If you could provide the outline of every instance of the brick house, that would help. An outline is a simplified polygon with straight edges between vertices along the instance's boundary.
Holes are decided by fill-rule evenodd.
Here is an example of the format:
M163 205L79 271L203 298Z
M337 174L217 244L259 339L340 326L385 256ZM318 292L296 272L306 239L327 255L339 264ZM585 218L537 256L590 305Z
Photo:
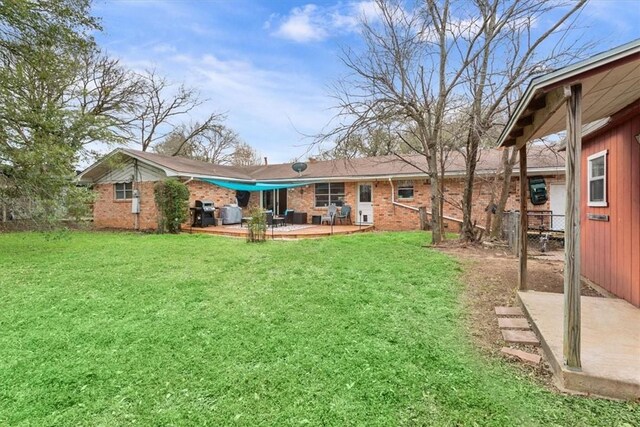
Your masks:
M236 203L236 191L230 188L237 184L273 184L293 187L251 192L247 209L258 207L272 209L279 215L287 209L306 212L309 222L313 215L323 215L329 203L340 202L351 206L353 223L374 224L377 230L408 230L419 229L418 207L425 207L430 212L429 187L425 158L421 156L409 156L405 161L393 156L363 158L347 160L309 161L306 170L300 173L294 171L291 164L280 164L243 167L216 165L188 159L119 148L81 173L78 180L93 186L98 195L94 205L94 223L97 228L152 229L157 227L157 212L154 204L153 183L172 176L186 183L190 190L190 206L194 206L196 200L205 199L214 201L216 207ZM458 155L452 155L446 168L444 187L445 203L444 207L445 225L450 231L457 231L462 217L461 204L465 170L464 159ZM500 163L501 152L497 150L484 150L478 163L474 197L473 216L479 225L484 224L487 206L496 183L494 177ZM545 147L530 149L528 175L544 177L551 196L557 193L564 194L564 158ZM551 198L544 205L530 206L531 210L550 211L564 215L564 206ZM512 190L507 209L515 209L519 203L517 166L511 185ZM561 191L555 192L556 185Z

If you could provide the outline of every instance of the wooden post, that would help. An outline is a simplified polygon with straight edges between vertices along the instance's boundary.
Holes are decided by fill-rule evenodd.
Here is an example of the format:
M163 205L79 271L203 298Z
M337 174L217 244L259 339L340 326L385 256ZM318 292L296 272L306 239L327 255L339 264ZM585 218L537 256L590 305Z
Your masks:
M428 230L428 227L429 223L426 208L422 206L418 208L420 225L420 229L423 230Z
M519 248L519 291L527 291L527 267L528 245L527 231L528 229L527 206L527 165L526 142L519 150L519 174L520 196L520 218L518 244Z
M566 205L564 290L564 328L563 351L564 362L567 367L573 370L581 370L581 318L580 295L581 281L580 256L580 218L581 166L581 139L582 123L581 112L582 86L578 84L565 88L565 93L568 97L566 103L566 126L567 130L566 139Z

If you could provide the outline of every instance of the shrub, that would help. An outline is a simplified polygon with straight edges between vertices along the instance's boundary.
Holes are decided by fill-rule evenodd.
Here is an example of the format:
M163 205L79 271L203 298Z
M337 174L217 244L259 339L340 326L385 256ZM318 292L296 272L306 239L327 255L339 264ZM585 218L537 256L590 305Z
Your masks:
M266 239L266 231L267 227L266 218L265 214L263 210L259 208L253 208L250 212L250 216L251 218L248 223L248 229L247 242L264 242Z
M187 186L175 179L168 179L168 180L156 182L154 189L155 201L158 211L158 232L161 233L167 232L172 233L178 233L180 230L180 226L188 217L188 209L189 191Z

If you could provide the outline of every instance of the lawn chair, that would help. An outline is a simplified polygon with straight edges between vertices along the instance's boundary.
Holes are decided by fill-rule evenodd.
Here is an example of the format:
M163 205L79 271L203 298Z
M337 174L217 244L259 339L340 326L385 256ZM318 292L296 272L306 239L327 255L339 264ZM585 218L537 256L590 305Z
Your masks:
M341 225L346 219L351 226L352 222L352 221L350 217L351 207L348 205L343 205L337 217L340 222Z
M331 225L335 223L335 219L337 216L337 207L335 204L331 204L328 208L327 212L326 214L321 216L321 219L320 224L322 224L326 221L329 225Z

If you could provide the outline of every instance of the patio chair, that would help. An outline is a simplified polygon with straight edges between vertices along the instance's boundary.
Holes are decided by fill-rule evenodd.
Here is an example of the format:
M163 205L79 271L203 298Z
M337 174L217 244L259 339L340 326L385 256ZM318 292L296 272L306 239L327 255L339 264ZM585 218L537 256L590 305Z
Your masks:
M339 215L338 213L337 218L340 222L340 224L343 224L345 220L348 220L348 222L351 226L352 222L350 215L351 209L352 208L348 205L343 205L341 209Z
M335 219L337 216L337 207L335 204L331 204L328 208L327 212L326 214L321 216L321 219L320 224L323 224L325 221L330 225L335 223Z
M283 215L284 217L284 221L285 225L288 223L292 225L293 225L293 219L294 209L286 209Z
M272 210L269 210L265 211L266 222L267 226L272 227L273 225L273 212Z

